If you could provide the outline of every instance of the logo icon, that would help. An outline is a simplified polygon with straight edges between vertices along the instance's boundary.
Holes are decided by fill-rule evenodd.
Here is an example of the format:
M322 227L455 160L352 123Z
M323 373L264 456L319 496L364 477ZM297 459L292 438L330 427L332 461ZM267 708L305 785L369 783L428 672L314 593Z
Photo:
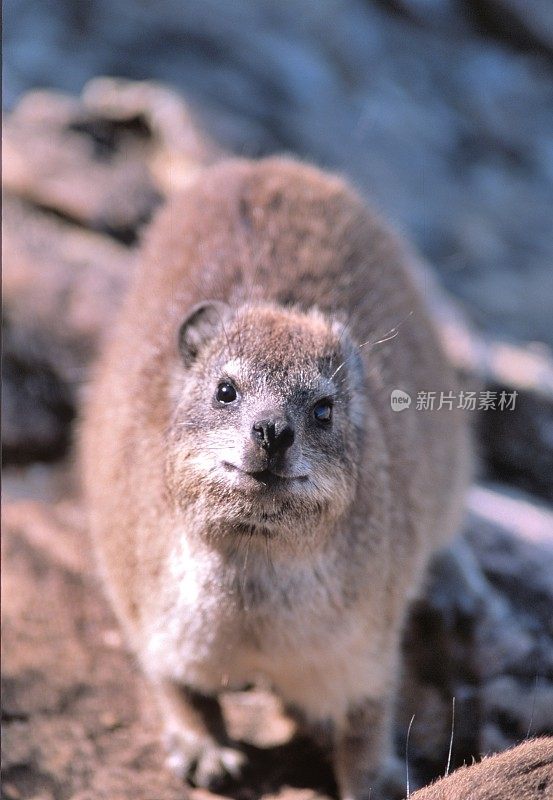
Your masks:
M412 400L411 396L407 393L399 389L394 389L391 394L390 402L392 410L398 412L402 411L408 408L411 404Z

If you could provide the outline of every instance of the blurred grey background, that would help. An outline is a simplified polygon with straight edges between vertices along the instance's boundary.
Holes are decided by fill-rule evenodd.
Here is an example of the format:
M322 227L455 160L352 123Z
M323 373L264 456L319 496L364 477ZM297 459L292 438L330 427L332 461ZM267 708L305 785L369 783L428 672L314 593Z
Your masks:
M30 87L54 87L77 94L88 79L100 74L164 81L175 87L194 105L212 136L237 153L256 155L285 150L346 173L423 252L478 325L504 338L553 343L553 1L545 0L221 0L6 0L4 7L4 107L11 108Z

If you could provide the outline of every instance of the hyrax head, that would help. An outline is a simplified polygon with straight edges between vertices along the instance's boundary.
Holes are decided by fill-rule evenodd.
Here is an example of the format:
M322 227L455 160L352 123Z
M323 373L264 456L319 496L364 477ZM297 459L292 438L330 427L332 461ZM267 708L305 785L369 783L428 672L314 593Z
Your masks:
M183 507L201 501L204 513L212 521L275 533L296 531L299 525L313 526L343 513L355 496L366 411L361 360L343 325L317 312L306 313L270 306L244 306L234 310L221 303L209 302L195 306L181 325L178 341L179 354L170 442L169 482L175 501Z

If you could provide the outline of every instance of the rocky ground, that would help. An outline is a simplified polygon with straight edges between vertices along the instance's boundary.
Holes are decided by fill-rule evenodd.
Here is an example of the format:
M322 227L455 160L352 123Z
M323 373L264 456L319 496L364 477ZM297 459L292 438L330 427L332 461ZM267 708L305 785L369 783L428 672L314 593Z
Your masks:
M551 66L553 35L546 4L501 0L432 0L432 15L419 0L341 1L276 4L239 2L163 3L146 25L143 4L57 2L51 5L7 2L6 49L8 99L42 81L77 91L87 76L103 72L161 77L186 90L216 140L236 150L255 153L287 148L348 172L421 247L457 298L457 306L436 291L430 298L450 356L471 386L519 392L515 411L474 413L481 459L478 480L470 495L464 536L433 565L424 597L414 606L405 637L403 686L396 717L397 750L408 762L412 785L444 773L453 728L452 766L553 729L553 364L547 344L553 342L550 309L553 244L549 229L553 194ZM178 96L160 86L99 80L89 84L80 99L49 91L28 93L11 109L4 132L3 495L3 798L45 800L170 800L186 793L163 768L155 712L97 584L87 540L72 453L73 428L91 364L132 271L142 227L167 193L219 154ZM228 724L251 758L244 784L229 789L231 798L333 796L331 772L310 743L298 739L269 694L254 690L226 699ZM209 800L210 794L194 789L194 800ZM124 15L126 26L114 24L116 11ZM42 46L28 44L40 29Z

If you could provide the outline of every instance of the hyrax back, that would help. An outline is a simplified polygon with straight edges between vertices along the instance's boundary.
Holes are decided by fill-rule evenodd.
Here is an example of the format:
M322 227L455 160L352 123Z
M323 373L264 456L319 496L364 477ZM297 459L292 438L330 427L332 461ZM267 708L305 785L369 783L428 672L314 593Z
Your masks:
M468 471L466 429L461 413L447 404L438 411L440 393L454 393L457 386L410 276L410 255L342 180L291 160L273 158L257 162L231 160L207 169L192 187L170 200L150 229L139 269L91 390L83 432L83 462L93 535L111 598L144 670L160 698L173 765L197 784L210 784L224 772L237 772L242 755L227 742L216 693L264 677L307 723L331 730L337 777L342 797L362 797L383 785L399 640L408 599L417 589L429 554L452 536L459 518ZM390 405L394 388L411 395L411 406L398 414ZM435 410L416 410L417 392L436 392Z

